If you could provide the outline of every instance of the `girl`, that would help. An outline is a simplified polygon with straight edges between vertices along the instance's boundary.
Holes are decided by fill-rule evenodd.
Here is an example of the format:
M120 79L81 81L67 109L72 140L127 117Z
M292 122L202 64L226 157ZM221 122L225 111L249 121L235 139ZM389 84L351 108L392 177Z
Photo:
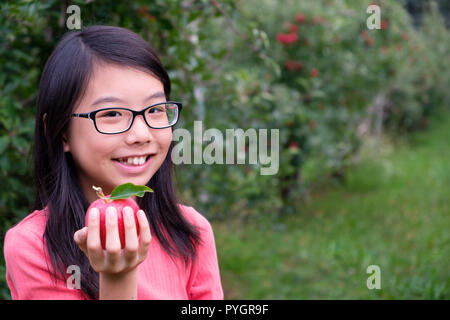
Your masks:
M173 147L172 130L181 109L181 103L170 102L170 80L158 57L142 38L127 29L107 26L93 26L65 35L48 60L41 77L37 109L34 151L34 171L37 188L35 211L7 232L4 247L7 281L13 299L223 299L213 232L209 222L193 208L178 204L172 179L173 166L170 155ZM98 198L91 186L101 186L105 194L110 194L114 187L127 182L150 187L155 191L135 200L141 209L138 215L140 236L138 237L132 212L124 208L124 219L126 247L121 250L115 208L108 208L106 219L106 247L103 251L100 243L98 210L94 209L89 212L89 227L85 227L85 216L89 204ZM72 270L79 270L78 289L75 275Z

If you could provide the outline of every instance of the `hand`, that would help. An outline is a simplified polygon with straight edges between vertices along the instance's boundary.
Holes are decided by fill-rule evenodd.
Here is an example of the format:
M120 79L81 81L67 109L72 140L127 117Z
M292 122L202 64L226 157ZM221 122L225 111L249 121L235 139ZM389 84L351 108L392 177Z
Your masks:
M137 214L139 223L140 235L138 239L133 211L129 206L123 209L123 218L125 233L125 248L121 250L121 245L119 235L116 209L112 206L107 208L105 220L106 228L106 247L104 251L101 246L100 233L100 221L98 209L94 208L89 212L89 218L88 227L85 227L75 232L74 237L75 241L88 258L93 269L99 273L112 274L124 273L133 270L146 258L151 240L151 236L149 224L144 212L140 209Z

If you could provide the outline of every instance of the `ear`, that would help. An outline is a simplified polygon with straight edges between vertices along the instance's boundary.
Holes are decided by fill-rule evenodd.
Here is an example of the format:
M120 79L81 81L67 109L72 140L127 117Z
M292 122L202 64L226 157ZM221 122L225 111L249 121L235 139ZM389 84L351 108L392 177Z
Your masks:
M64 152L70 152L70 147L67 141L68 141L66 133L65 132L62 136L63 140L63 144ZM44 131L44 135L46 135L46 126L47 114L46 112L43 116Z
M64 152L70 152L70 147L67 141L66 135L64 134L63 133L63 138Z
M64 152L70 152L70 148L67 137L67 133L65 131L62 135L63 144Z
M64 152L70 152L70 145L69 145L66 133L65 132L62 136L63 140Z

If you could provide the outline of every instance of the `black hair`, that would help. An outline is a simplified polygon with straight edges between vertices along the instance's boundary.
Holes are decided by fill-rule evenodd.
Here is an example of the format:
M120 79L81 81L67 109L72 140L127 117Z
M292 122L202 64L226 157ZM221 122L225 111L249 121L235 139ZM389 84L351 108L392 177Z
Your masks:
M171 86L169 77L160 60L147 42L134 32L120 27L95 25L65 35L50 56L43 70L40 81L37 109L33 155L35 180L37 191L34 210L48 209L48 217L43 238L44 252L48 252L53 271L49 270L56 282L59 273L64 280L67 276L66 267L70 265L79 265L82 277L81 288L86 297L97 299L99 291L98 282L98 273L93 270L88 259L73 240L73 234L84 226L85 216L89 204L81 189L74 162L70 153L63 150L63 136L69 126L70 116L78 102L84 94L96 61L130 66L150 73L162 82L167 101L169 100ZM165 161L147 184L155 193L145 193L144 198L138 198L138 205L147 215L152 230L167 253L172 257L182 257L186 266L196 258L196 246L200 241L198 229L187 221L181 214L173 182L173 165L170 155L174 144L172 140Z

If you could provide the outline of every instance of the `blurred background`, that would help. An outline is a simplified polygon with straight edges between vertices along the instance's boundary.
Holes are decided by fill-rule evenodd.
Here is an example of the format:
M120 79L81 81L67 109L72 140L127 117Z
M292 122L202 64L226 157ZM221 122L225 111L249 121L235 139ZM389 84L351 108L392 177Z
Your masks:
M102 24L126 27L138 33L157 51L172 80L172 99L185 103L178 127L193 131L194 121L202 120L204 128L231 129L280 129L280 165L277 175L260 175L260 165L177 165L176 172L178 191L183 203L193 206L210 220L214 230L223 285L226 299L450 299L449 249L450 245L450 51L450 1L390 0L367 1L361 0L280 1L270 0L198 0L108 1L104 0L46 1L17 0L0 2L0 228L1 233L0 298L11 299L5 278L3 239L6 230L29 214L34 195L31 160L38 83L45 62L67 28L67 7L74 4L80 8L82 26ZM366 23L371 14L365 11L371 3L381 7L380 29L369 30ZM366 281L372 275L366 271L371 264L381 269L381 289L368 289Z

